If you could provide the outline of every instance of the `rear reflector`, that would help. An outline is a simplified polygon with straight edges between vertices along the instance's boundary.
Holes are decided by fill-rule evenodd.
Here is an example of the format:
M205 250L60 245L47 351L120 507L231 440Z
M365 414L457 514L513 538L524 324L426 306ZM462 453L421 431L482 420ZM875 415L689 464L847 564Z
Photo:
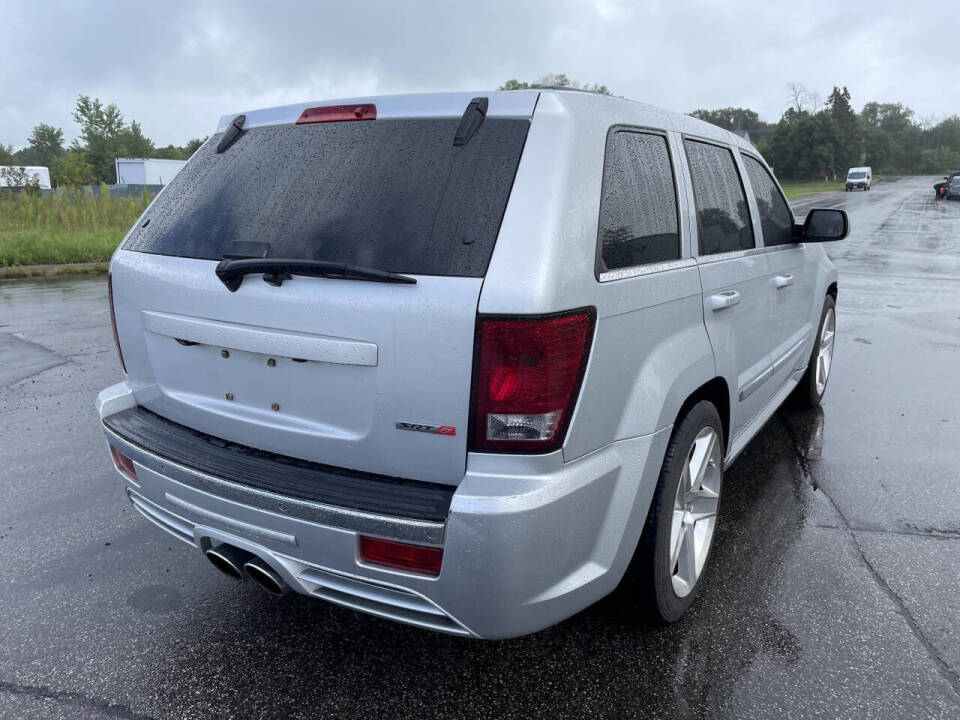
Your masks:
M370 537L360 536L360 554L363 561L367 563L417 573L429 575L435 577L439 575L441 567L443 552L443 548L414 545Z
M471 451L543 453L554 451L562 445L579 392L591 346L596 314L592 307L546 316L478 316L475 342Z
M304 109L295 124L304 124L368 120L375 120L377 116L376 104L367 104L328 106Z
M132 480L136 480L136 473L134 463L130 458L119 451L111 445L110 447L110 451L116 466L120 472Z

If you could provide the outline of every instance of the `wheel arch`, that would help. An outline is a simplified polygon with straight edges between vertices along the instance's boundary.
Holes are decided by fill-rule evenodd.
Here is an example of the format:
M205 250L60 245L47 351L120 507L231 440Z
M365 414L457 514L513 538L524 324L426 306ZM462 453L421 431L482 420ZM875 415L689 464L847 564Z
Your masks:
M717 409L721 419L724 441L724 451L728 450L730 442L731 414L730 389L728 384L723 377L717 376L700 386L687 397L681 405L676 415L674 426L678 425L682 419L698 402L705 401L711 402Z

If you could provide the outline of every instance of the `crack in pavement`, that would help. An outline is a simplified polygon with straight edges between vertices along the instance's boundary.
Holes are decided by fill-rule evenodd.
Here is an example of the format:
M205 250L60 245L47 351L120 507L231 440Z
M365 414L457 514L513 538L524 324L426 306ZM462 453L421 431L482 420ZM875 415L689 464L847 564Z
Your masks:
M956 695L960 697L960 676L943 658L919 625L901 597L893 589L886 580L866 556L856 536L856 532L836 502L815 480L808 460L802 450L794 429L789 422L782 421L790 438L802 475L812 488L820 491L827 500L843 524L844 533L877 586L891 601L912 632L933 662L939 673L951 687Z
M125 705L117 704L98 698L88 696L82 693L70 691L59 691L43 685L26 685L0 681L0 692L26 696L41 700L51 700L104 713L109 717L118 718L122 720L155 720L152 716L137 713Z
M65 357L62 361L55 364L44 367L28 375L8 383L0 383L0 389L9 388L13 388L49 370L69 364L73 364L73 361Z
M850 525L847 527L841 527L837 525L825 524L817 524L816 527L820 529L849 530L860 533L866 533L885 534L910 537L917 537L938 540L960 540L960 534L941 532L932 532L901 530L893 530L885 528L866 527ZM822 486L812 484L815 489L822 491Z

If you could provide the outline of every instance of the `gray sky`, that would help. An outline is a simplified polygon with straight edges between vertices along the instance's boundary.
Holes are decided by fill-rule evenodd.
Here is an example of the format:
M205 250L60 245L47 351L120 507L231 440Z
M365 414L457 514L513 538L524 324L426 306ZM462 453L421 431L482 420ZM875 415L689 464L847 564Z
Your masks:
M0 67L0 141L22 147L34 124L46 122L63 128L68 141L77 134L70 112L78 93L117 103L126 118L140 120L145 134L160 146L210 134L221 114L283 103L384 93L491 89L509 78L534 79L548 72L564 72L579 81L605 83L617 94L679 111L727 106L753 107L766 121L776 121L787 104L787 83L798 80L825 99L834 84L849 86L856 109L869 100L903 102L923 118L960 113L960 73L952 69L960 26L955 0L840 2L835 0L643 2L548 0L498 0L448 3L366 0L297 3L278 0L215 2L141 2L0 0L5 49Z

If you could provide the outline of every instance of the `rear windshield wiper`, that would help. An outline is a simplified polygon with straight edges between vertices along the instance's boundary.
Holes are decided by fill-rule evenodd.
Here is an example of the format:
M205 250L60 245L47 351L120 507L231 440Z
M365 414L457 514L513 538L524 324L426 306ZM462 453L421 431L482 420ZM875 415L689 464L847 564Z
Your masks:
M252 258L248 259L223 259L216 267L216 275L232 293L241 286L244 276L251 274L263 274L265 282L281 287L284 280L289 279L294 275L313 277L344 279L389 283L416 284L415 278L397 273L344 263L312 260L297 260L277 258Z

